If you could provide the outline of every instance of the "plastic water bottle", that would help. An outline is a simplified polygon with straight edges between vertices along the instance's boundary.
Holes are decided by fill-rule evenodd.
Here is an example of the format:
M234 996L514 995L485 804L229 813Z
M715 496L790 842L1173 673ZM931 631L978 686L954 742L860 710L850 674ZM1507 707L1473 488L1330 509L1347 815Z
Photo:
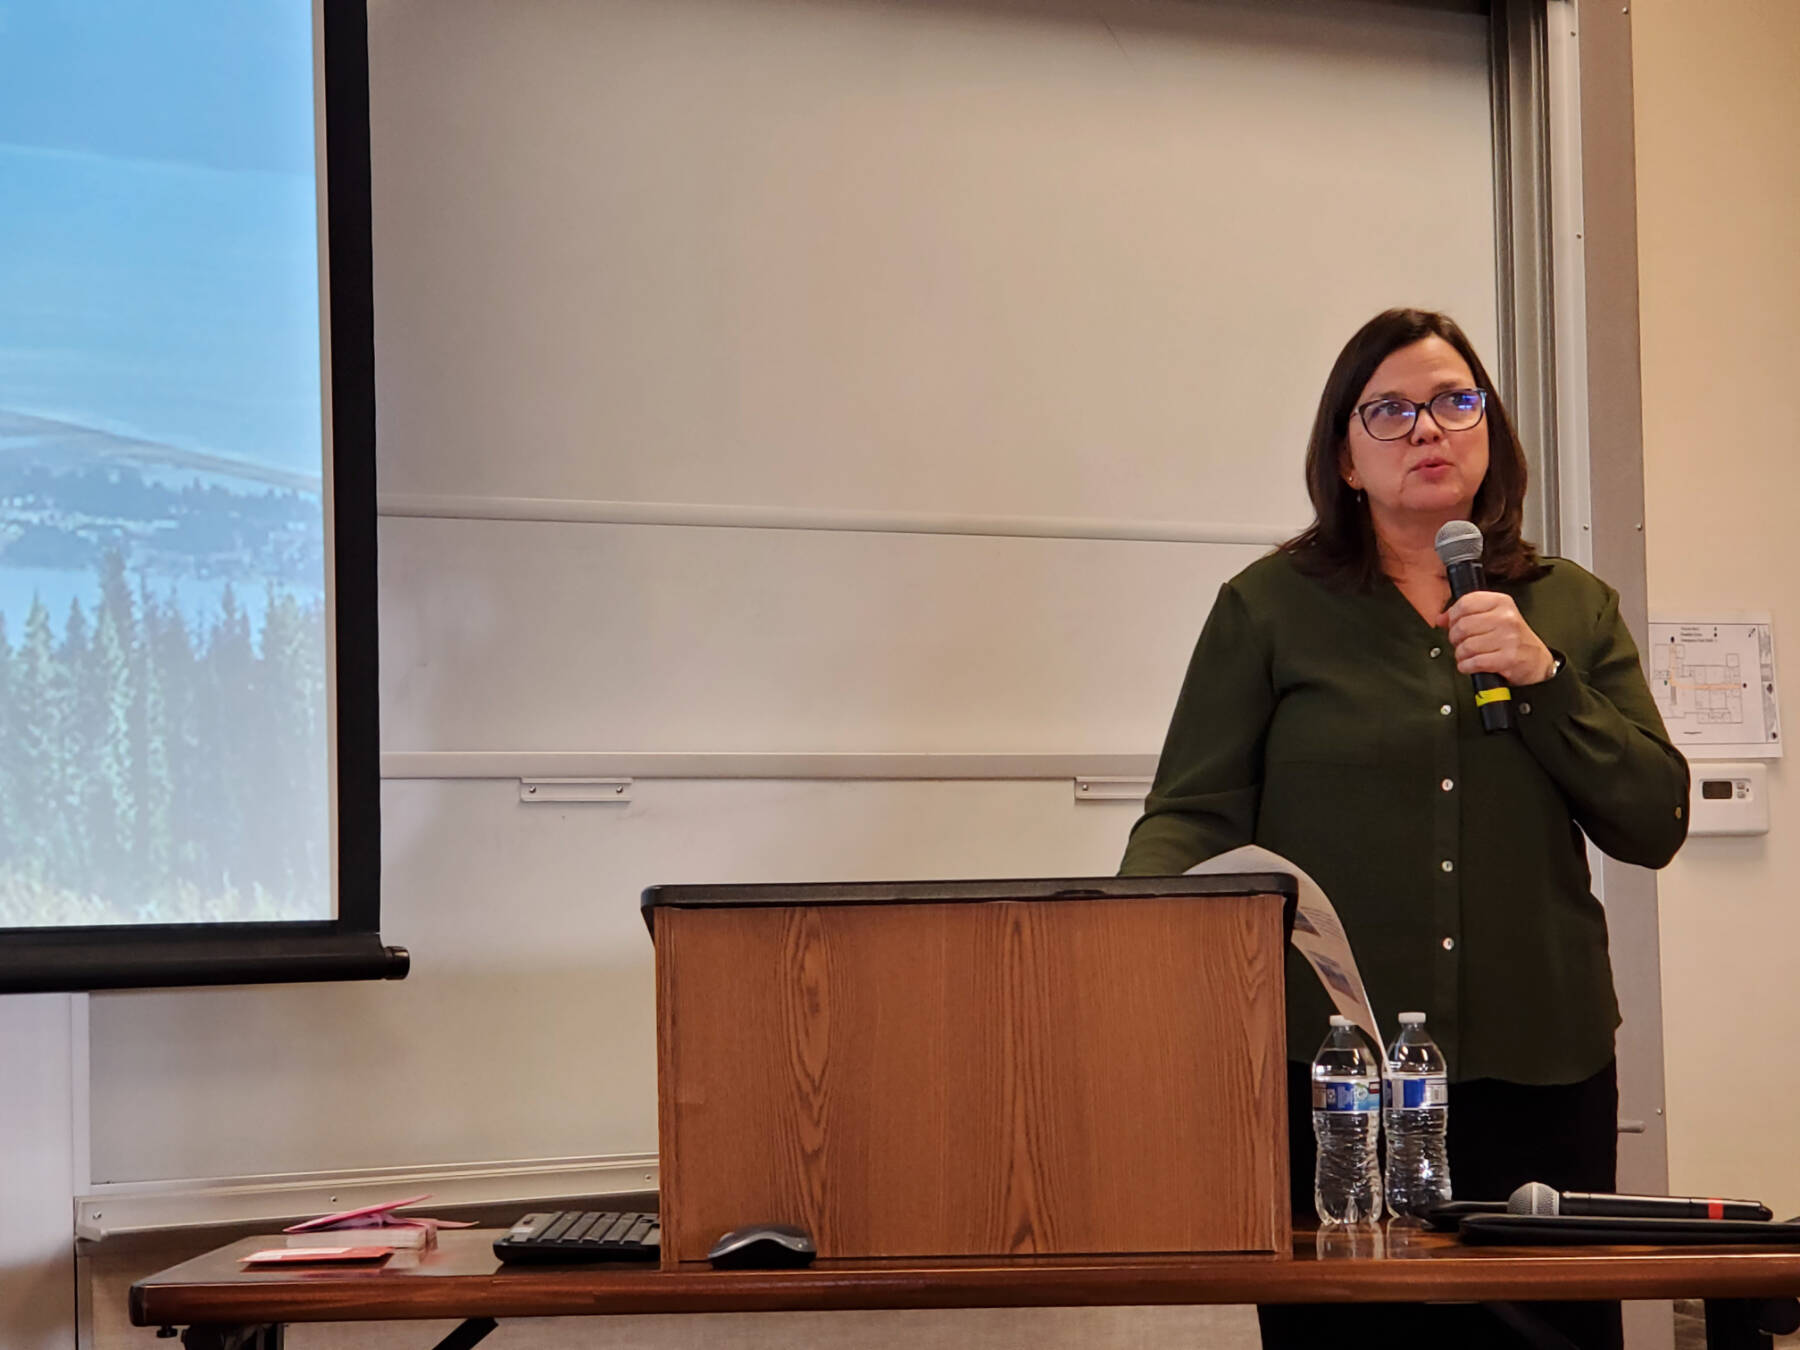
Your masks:
M1446 1142L1448 1107L1447 1065L1442 1053L1425 1028L1425 1013L1404 1011L1398 1018L1401 1028L1387 1054L1384 1088L1384 1111L1387 1140L1386 1201L1393 1216L1424 1216L1430 1209L1451 1199L1452 1189Z
M1323 1224L1354 1224L1379 1220L1382 1206L1382 1184L1377 1152L1380 1122L1380 1081L1377 1054L1347 1017L1332 1015L1330 1031L1311 1065L1313 1125L1317 1150L1314 1201L1319 1218Z

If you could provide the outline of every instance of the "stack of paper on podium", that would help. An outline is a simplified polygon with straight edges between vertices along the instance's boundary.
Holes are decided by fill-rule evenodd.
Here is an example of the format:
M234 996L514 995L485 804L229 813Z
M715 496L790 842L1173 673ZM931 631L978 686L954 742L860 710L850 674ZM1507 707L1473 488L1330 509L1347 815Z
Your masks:
M1322 888L1301 868L1272 851L1255 845L1246 845L1207 860L1187 870L1189 875L1253 873L1282 873L1293 876L1297 884L1297 903L1290 944L1307 960L1339 1012L1361 1028L1376 1049L1385 1046L1342 923Z

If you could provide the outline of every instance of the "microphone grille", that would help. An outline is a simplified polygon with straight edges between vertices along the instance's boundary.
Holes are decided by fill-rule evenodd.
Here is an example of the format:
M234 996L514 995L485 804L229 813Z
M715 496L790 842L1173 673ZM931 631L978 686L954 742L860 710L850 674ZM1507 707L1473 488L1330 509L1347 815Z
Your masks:
M1553 1187L1541 1182L1528 1182L1513 1192L1508 1201L1508 1213L1516 1215L1551 1216L1557 1215L1560 1210L1560 1195Z
M1480 559L1483 553L1484 541L1479 527L1466 520L1454 520L1445 523L1436 534L1434 545L1437 554L1446 567Z

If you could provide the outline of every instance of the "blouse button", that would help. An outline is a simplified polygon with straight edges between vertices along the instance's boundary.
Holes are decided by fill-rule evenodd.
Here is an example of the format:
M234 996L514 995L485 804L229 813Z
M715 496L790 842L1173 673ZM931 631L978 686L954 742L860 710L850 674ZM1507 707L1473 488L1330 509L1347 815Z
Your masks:
M1454 786L1454 781L1450 778L1444 778L1440 784L1441 790L1445 792L1449 792L1453 790Z
M1453 861L1447 859L1442 861L1440 865L1442 872L1449 873L1454 871L1454 865Z
M1440 647L1435 646L1430 649L1429 656L1435 659L1440 655L1441 651Z
M1442 941L1442 947L1446 952L1454 950L1455 942L1453 937L1446 936Z
M1447 703L1440 706L1440 711L1441 715L1448 716L1452 713L1452 705Z
M1520 710L1522 715L1529 715L1531 711L1531 706L1529 702L1522 702L1520 704Z

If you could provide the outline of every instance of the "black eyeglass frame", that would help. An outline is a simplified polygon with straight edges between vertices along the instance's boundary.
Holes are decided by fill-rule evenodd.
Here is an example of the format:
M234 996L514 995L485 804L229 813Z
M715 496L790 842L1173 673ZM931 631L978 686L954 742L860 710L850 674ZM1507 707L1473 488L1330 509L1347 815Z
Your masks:
M1404 439L1412 433L1421 412L1428 412L1441 431L1466 431L1479 425L1485 416L1488 391L1473 387L1442 390L1423 404L1397 396L1385 396L1356 406L1354 410L1365 431L1373 439L1388 443ZM1480 405L1475 419L1465 426L1449 427L1432 408L1439 400L1471 394L1478 395ZM1404 429L1397 435L1384 437L1376 434L1368 422L1368 410L1382 404L1393 405L1407 405L1411 412Z

